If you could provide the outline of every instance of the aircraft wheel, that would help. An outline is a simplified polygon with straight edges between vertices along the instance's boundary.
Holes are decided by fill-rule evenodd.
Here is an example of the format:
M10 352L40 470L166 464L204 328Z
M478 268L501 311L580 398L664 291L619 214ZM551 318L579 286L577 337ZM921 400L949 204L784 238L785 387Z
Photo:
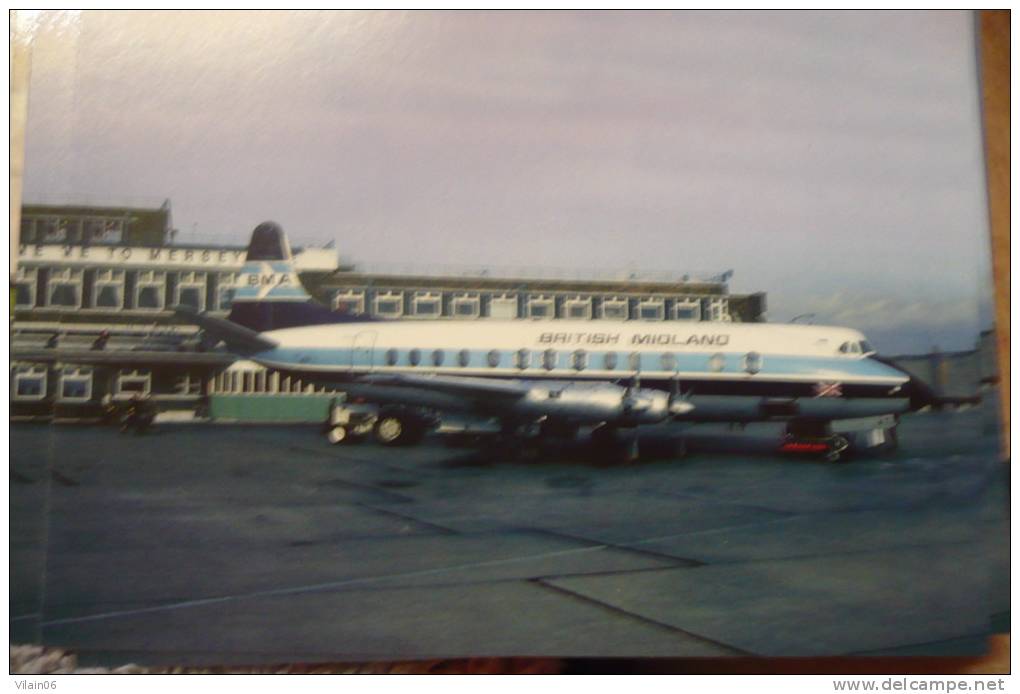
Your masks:
M408 427L405 419L394 414L387 414L379 417L375 425L374 430L375 436L378 442L384 445L398 445L406 436Z
M839 462L849 450L850 443L846 437L839 435L834 435L829 442L829 451L826 455L826 459L830 462Z
M336 445L345 442L349 437L347 429L342 426L338 426L331 428L327 434L327 438L330 444Z

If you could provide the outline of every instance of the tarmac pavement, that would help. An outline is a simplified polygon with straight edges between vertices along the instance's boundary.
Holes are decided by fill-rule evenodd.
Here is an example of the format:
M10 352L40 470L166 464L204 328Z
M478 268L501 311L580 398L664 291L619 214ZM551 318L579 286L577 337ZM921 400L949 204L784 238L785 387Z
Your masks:
M435 435L418 447L389 449L370 443L331 447L315 427L164 425L141 437L93 426L18 424L11 425L11 639L77 649L82 663L212 664L482 656L675 657L981 653L988 630L1008 628L1008 481L984 407L967 412L920 414L903 419L898 453L837 464L776 454L776 427L694 427L687 431L690 455L675 460L667 431L651 431L643 440L643 460L629 465L592 464L586 442L567 443L523 460L494 452L450 447Z

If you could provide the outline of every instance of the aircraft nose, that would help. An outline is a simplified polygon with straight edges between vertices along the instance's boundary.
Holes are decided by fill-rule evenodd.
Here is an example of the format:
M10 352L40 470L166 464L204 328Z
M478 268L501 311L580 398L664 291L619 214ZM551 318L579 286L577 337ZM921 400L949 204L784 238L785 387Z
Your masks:
M927 406L934 406L938 401L938 396L928 384L915 376L890 358L874 354L871 358L892 368L907 376L908 380L903 389L910 402L910 410L915 411Z

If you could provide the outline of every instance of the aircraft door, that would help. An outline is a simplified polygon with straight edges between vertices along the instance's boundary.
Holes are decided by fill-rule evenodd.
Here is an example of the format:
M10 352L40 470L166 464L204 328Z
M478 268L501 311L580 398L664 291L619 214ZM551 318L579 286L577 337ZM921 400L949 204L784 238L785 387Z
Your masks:
M363 331L356 334L353 341L351 353L351 361L350 365L351 370L368 371L372 371L373 349L378 334L374 331Z

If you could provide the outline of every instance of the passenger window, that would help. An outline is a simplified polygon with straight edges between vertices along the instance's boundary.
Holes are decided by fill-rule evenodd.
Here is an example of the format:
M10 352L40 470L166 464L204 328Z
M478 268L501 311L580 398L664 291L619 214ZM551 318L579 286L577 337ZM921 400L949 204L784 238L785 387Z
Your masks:
M629 365L629 369L633 371L641 371L641 354L638 352L631 352L628 359Z
M469 366L470 362L470 352L466 349L462 349L458 354L458 362L459 366L464 367Z
M444 351L440 349L437 349L432 352L432 361L433 365L437 367L442 366L444 359Z
M396 349L392 348L386 351L385 356L386 365L391 366L396 366L398 359L398 353Z
M720 372L724 370L726 361L724 353L715 353L709 360L709 369L714 372Z
M605 370L614 370L617 366L617 362L618 358L616 352L609 352L604 355L603 365Z
M543 367L547 370L551 370L555 368L557 359L556 351L552 349L548 349L543 352Z
M675 355L671 353L662 353L660 360L661 368L665 371L675 371L677 367L677 361Z
M495 349L488 352L487 357L487 362L490 367L495 368L499 366L501 358L500 351Z
M408 360L411 366L419 366L421 359L421 353L420 349L411 349L408 354Z
M528 349L521 349L517 351L515 359L517 369L525 369L529 367L530 363L530 353Z
M761 354L754 352L748 352L744 358L744 368L746 372L753 375L757 373L761 370L763 362Z
M583 350L578 349L572 354L572 366L574 369L579 371L585 369L587 365L587 353Z

